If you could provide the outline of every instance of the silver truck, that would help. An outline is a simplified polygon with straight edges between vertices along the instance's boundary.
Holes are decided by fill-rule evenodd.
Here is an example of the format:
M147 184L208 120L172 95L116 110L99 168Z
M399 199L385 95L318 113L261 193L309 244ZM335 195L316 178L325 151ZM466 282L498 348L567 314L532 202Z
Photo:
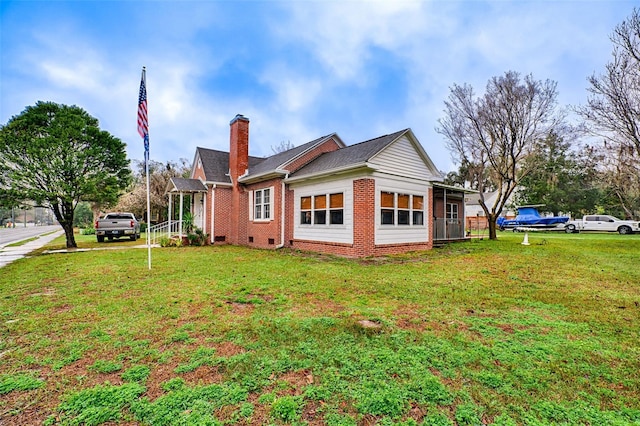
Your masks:
M617 232L620 234L630 234L640 232L640 221L621 220L613 216L607 215L586 215L580 220L570 221L565 224L565 232L570 233L587 231L602 232Z
M104 242L105 237L111 240L127 236L133 241L136 241L140 236L140 225L133 213L116 212L114 213L107 213L103 218L99 219L95 222L95 228L97 240L99 242Z

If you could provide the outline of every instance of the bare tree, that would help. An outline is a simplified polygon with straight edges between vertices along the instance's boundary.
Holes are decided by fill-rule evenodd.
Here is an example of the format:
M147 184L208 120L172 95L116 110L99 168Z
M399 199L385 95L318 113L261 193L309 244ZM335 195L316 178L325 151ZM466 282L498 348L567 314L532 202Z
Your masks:
M549 80L536 82L530 74L521 79L519 73L510 70L505 75L489 79L484 96L477 97L470 85L454 85L445 104L445 117L438 120L437 132L443 135L454 160L460 164L473 165L467 168L469 181L477 182L480 195L480 204L488 220L490 239L496 239L496 221L516 187L520 178L528 173L523 161L534 149L537 140L546 138L551 132L563 133L564 114L556 109L556 83ZM486 205L484 197L488 183L498 192L493 205Z
M610 38L613 44L612 60L606 64L604 73L600 75L595 74L588 78L590 84L587 105L577 108L577 112L588 122L590 131L595 135L603 137L615 151L620 147L631 146L640 158L640 13L638 9L634 9L631 17L617 26Z
M600 201L602 206L608 210L605 211L630 219L640 217L640 173L638 173L637 157L632 146L628 145L617 145L612 147L605 142L601 149L605 152L599 165L601 170L600 175L600 182L605 196Z
M272 146L271 148L273 152L273 154L276 154L287 151L295 147L291 142L292 141L286 141L282 140L276 147Z
M165 193L170 178L175 177L189 177L190 173L190 165L186 159L180 159L178 163L169 161L165 163L150 160L149 167L150 201L152 212L155 212L161 221L165 220L168 210L168 197ZM126 211L134 213L138 217L144 217L146 210L146 186L145 167L144 162L136 162L137 169L134 173L134 181L128 190L120 199L116 209L122 211Z

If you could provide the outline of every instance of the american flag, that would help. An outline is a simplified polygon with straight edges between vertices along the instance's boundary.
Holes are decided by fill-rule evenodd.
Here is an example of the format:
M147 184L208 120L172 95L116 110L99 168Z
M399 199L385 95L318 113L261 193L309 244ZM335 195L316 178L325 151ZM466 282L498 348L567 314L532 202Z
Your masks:
M146 71L143 66L140 88L139 93L138 109L137 116L137 120L138 132L144 140L145 152L145 156L147 156L149 151L149 131L148 126L147 103L146 80Z

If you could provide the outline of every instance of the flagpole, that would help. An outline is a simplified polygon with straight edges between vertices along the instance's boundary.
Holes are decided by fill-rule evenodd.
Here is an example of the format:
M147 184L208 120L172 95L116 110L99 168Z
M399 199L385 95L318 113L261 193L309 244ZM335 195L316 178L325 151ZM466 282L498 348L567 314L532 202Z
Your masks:
M148 119L147 102L146 79L146 67L143 66L139 95L138 108L138 116L137 120L138 124L138 131L140 135L144 139L145 157L145 170L146 178L147 200L147 224L146 235L148 254L148 269L151 270L151 240L150 225L151 219L150 196L149 160L149 136Z
M150 221L151 223L150 215L151 211L150 206L150 189L149 166L149 151L145 149L145 167L146 175L147 197L147 231L146 231L148 254L148 269L151 270L151 242ZM147 144L148 142L148 134L147 136Z

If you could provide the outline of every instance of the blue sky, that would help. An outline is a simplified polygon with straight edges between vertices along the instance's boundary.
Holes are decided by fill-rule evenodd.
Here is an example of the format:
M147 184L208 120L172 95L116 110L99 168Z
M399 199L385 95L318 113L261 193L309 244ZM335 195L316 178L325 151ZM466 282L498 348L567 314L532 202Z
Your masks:
M125 142L130 159L143 159L143 143L136 130L137 99L142 65L147 68L151 158L158 161L192 159L197 146L228 151L229 122L238 112L250 118L250 155L267 156L284 140L296 146L335 131L348 145L410 127L438 167L445 172L455 169L442 137L434 131L452 85L468 83L481 93L490 78L511 70L558 82L559 105L577 105L586 103L588 75L602 72L613 51L609 36L616 25L629 16L639 1L615 0L555 1L355 1L286 1L1 1L0 6L0 124L40 100L80 106L100 121L100 126Z

